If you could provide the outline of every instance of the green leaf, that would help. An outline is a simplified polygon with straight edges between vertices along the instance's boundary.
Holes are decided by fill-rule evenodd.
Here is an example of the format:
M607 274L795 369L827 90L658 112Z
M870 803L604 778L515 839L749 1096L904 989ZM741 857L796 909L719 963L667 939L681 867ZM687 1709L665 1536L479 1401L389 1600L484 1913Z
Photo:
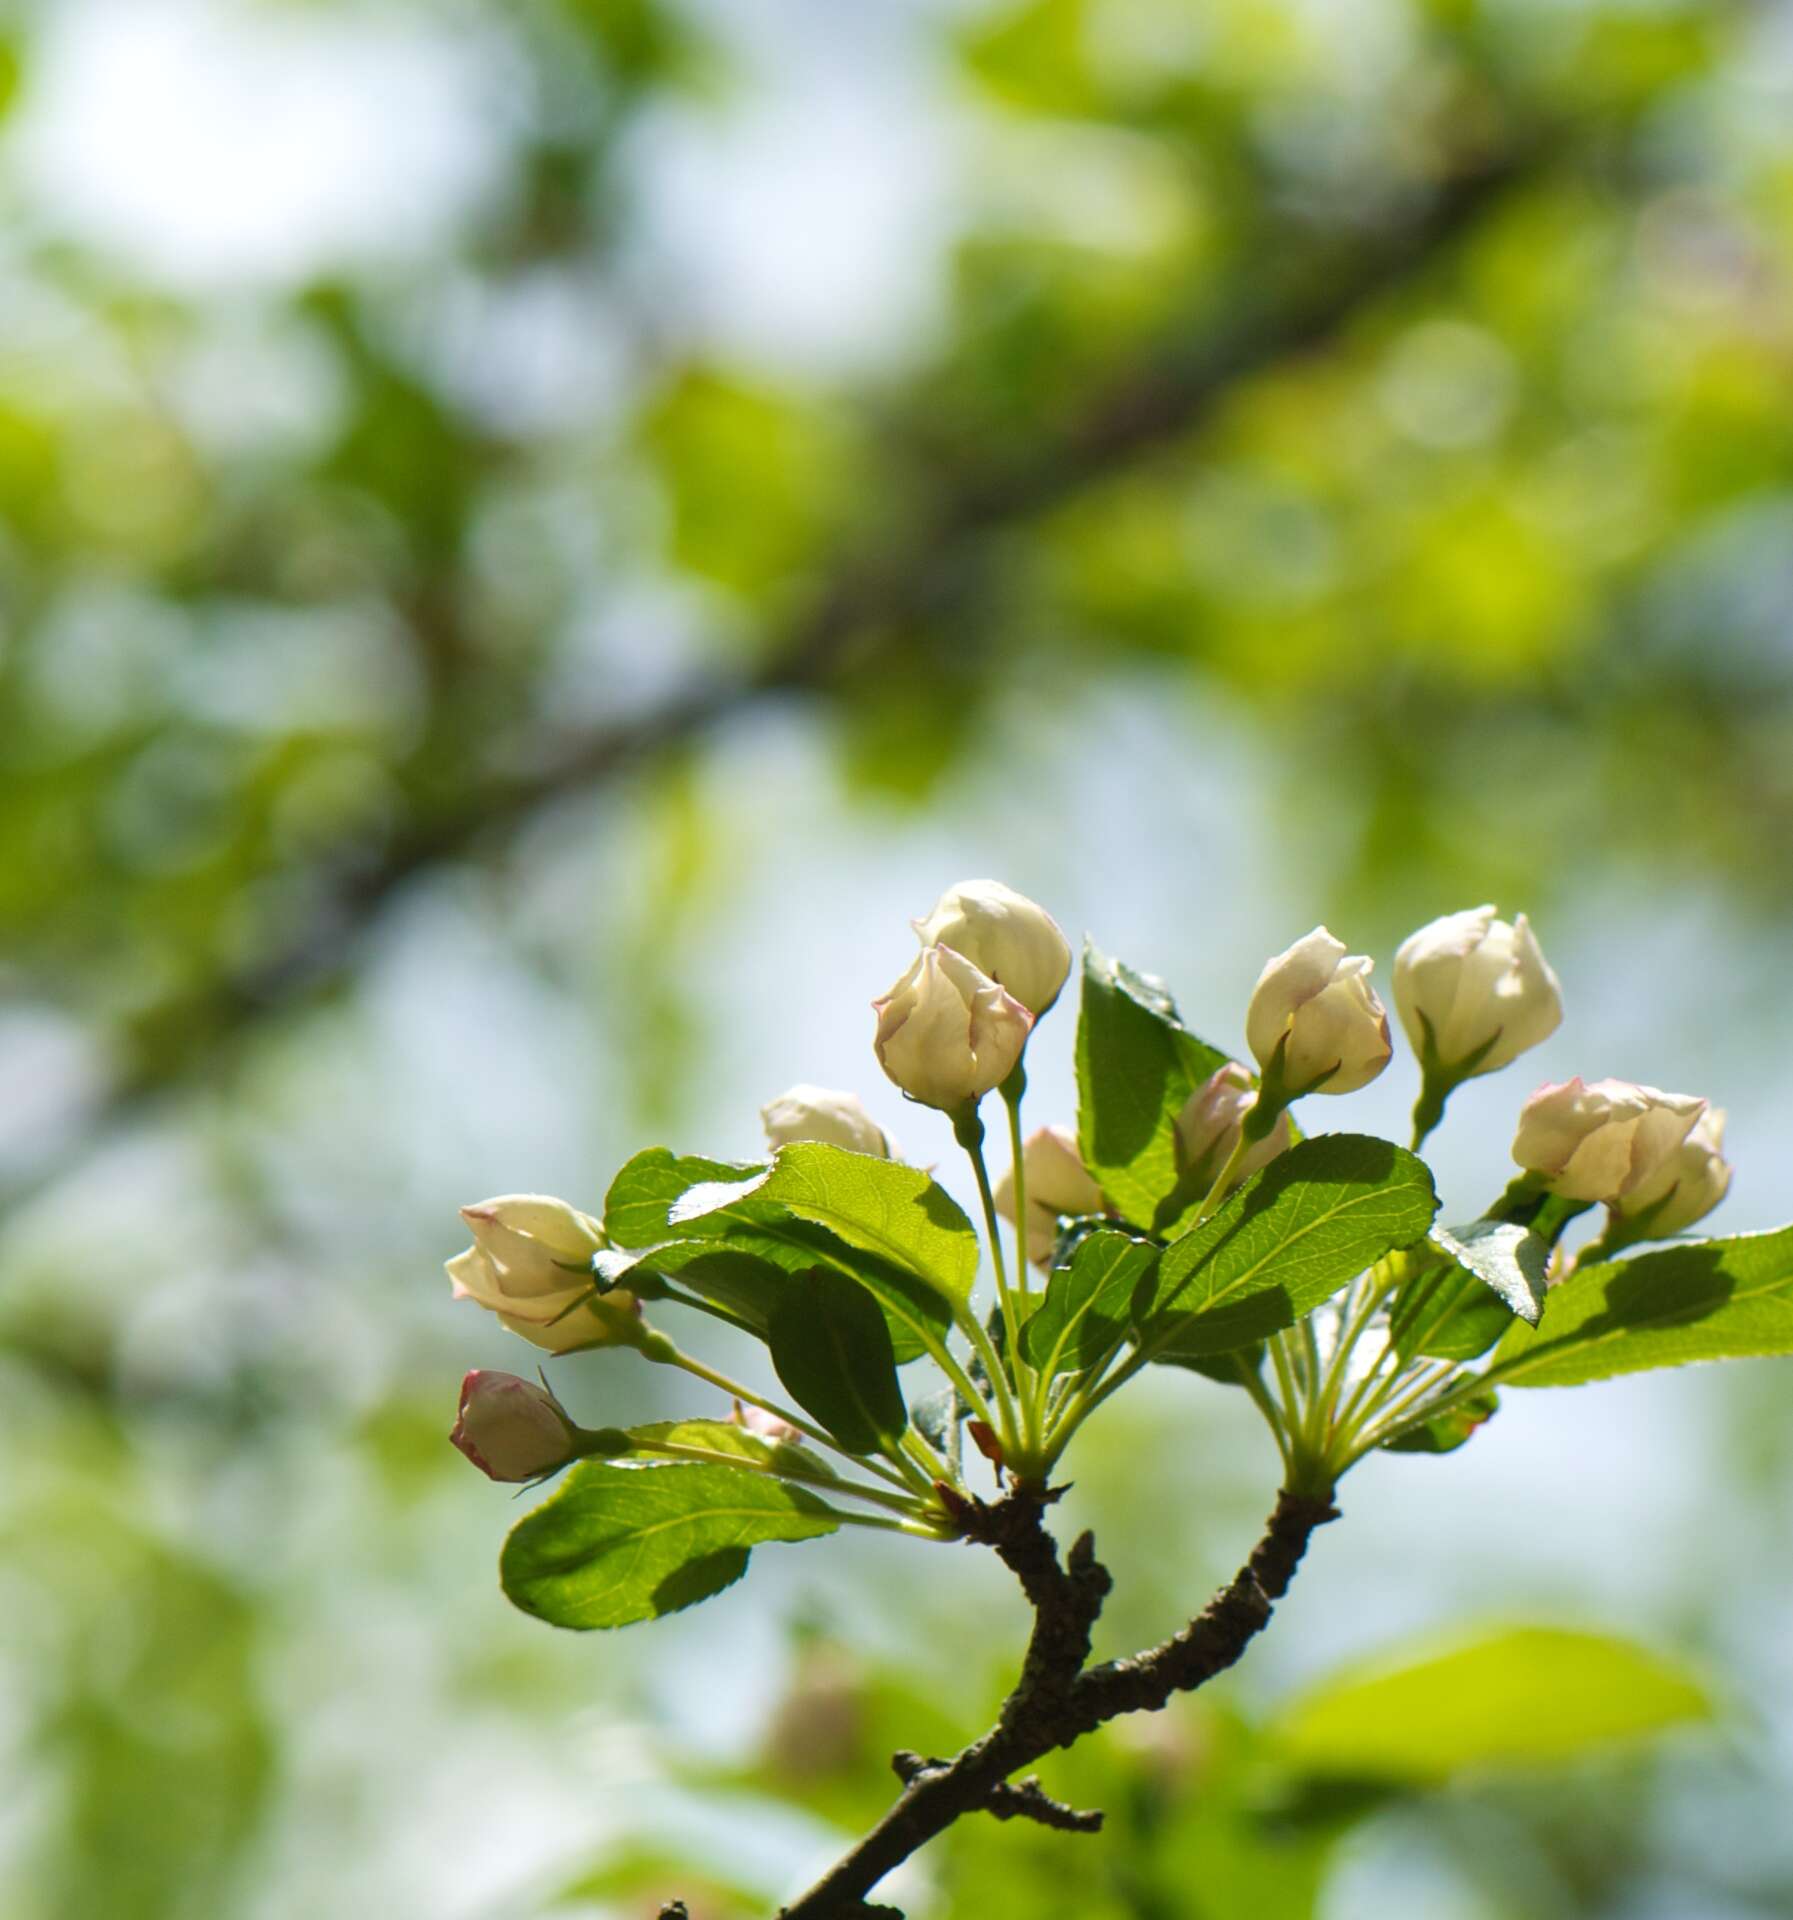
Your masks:
M792 1268L746 1247L712 1240L686 1240L655 1249L639 1258L638 1268L676 1280L690 1292L729 1311L764 1338L771 1315L788 1289ZM629 1283L626 1272L619 1283L626 1287Z
M1429 1170L1415 1155L1371 1136L1322 1135L1296 1144L1243 1184L1209 1220L1171 1244L1160 1262L1143 1345L1148 1352L1174 1347L1184 1357L1228 1351L1288 1327L1390 1250L1411 1245L1425 1234L1438 1206Z
M1043 1299L1022 1330L1022 1349L1030 1362L1050 1375L1091 1366L1123 1339L1132 1323L1134 1296L1161 1251L1156 1245L1107 1228L1080 1240L1068 1264L1053 1270Z
M1151 1355L1152 1363L1181 1368L1201 1375L1222 1385L1237 1387L1246 1384L1241 1366L1253 1374L1261 1374L1267 1351L1260 1341L1219 1354L1208 1353L1197 1349L1182 1350L1174 1337L1167 1345L1155 1348Z
M1493 1766L1534 1766L1711 1716L1711 1704L1704 1688L1680 1665L1628 1642L1591 1634L1539 1628L1491 1630L1424 1657L1376 1663L1336 1676L1278 1714L1271 1733L1291 1761L1312 1773L1426 1783Z
M1514 1316L1477 1278L1454 1263L1440 1259L1396 1294L1391 1313L1390 1331L1395 1350L1404 1360L1421 1357L1466 1360L1480 1356L1494 1346L1514 1323Z
M1189 1034L1163 986L1086 945L1077 1046L1080 1148L1086 1165L1112 1207L1131 1224L1147 1230L1164 1230L1158 1212L1179 1186L1174 1123L1188 1099L1229 1057Z
M1449 1408L1400 1432L1381 1444L1385 1451L1436 1454L1452 1452L1468 1442L1477 1430L1498 1411L1499 1397L1496 1389L1489 1388L1466 1396Z
M505 1543L499 1570L505 1592L520 1609L555 1625L578 1629L611 1628L672 1613L717 1593L742 1576L754 1544L818 1537L836 1531L841 1518L811 1492L759 1473L711 1465L622 1466L585 1460L567 1476L558 1492L518 1523Z
M651 1443L703 1448L707 1451L734 1455L750 1465L766 1468L788 1478L804 1480L824 1486L841 1484L841 1476L814 1450L799 1443L774 1440L732 1421L692 1419L644 1424L625 1430L630 1441L636 1443L641 1458L655 1458Z
M606 1234L617 1246L633 1249L653 1247L676 1236L669 1220L670 1209L693 1187L701 1183L740 1181L763 1171L762 1165L720 1162L697 1156L678 1156L662 1146L638 1152L617 1173L606 1197L603 1225Z
M1546 1271L1551 1251L1549 1243L1540 1235L1514 1223L1491 1219L1483 1219L1458 1228L1434 1228L1429 1238L1462 1268L1477 1278L1499 1298L1512 1314L1535 1327L1542 1313L1546 1294Z
M769 1344L774 1367L787 1390L849 1453L864 1455L895 1448L909 1424L886 1322L876 1302L852 1280L822 1267L796 1279L770 1320Z
M654 1247L646 1262L745 1319L763 1336L785 1288L780 1279L824 1264L855 1279L876 1298L885 1313L898 1363L905 1364L938 1343L950 1321L950 1307L937 1290L908 1270L855 1246L755 1191L674 1225L670 1212L696 1186L732 1185L752 1181L765 1170L691 1157L680 1158L659 1147L634 1157L618 1175L606 1204L605 1230L620 1240L621 1231L647 1236L632 1243Z
M798 1142L780 1149L768 1174L688 1192L671 1212L674 1227L694 1227L703 1217L733 1206L775 1204L827 1230L848 1244L921 1278L953 1305L964 1305L975 1280L980 1258L979 1242L969 1219L942 1187L921 1169L815 1142Z
M1577 1385L1635 1371L1721 1359L1793 1353L1793 1226L1776 1231L1677 1244L1627 1260L1598 1264L1577 1272L1551 1291L1540 1327L1513 1326L1494 1357L1501 1384L1530 1387Z

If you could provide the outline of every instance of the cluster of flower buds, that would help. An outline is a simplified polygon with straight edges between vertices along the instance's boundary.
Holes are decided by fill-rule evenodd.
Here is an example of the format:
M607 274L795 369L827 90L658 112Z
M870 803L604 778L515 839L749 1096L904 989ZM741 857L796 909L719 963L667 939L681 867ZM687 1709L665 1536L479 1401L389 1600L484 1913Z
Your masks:
M1568 1200L1609 1205L1616 1218L1658 1237L1682 1231L1716 1207L1728 1189L1732 1170L1721 1154L1725 1113L1701 1099L1614 1079L1585 1083L1579 1078L1541 1088L1523 1107L1512 1154L1520 1167L1539 1176L1548 1190Z
M884 1072L910 1098L954 1115L968 1111L1016 1071L1033 1025L1057 1000L1070 971L1071 951L1063 933L1043 908L998 882L978 879L950 888L927 916L914 922L922 950L893 988L873 1005L878 1017L874 1046Z
M922 948L897 983L876 1003L875 1053L886 1074L909 1098L944 1111L974 1152L983 1136L976 1105L998 1087L1018 1116L1023 1055L1035 1022L1057 1002L1071 970L1071 949L1056 921L1039 905L994 880L954 885L914 927ZM1179 1183L1211 1205L1291 1146L1290 1104L1307 1094L1346 1095L1372 1082L1391 1060L1389 1016L1368 981L1373 964L1320 926L1266 964L1251 994L1244 1029L1261 1075L1229 1060L1192 1092L1173 1124ZM1677 1233L1708 1214L1726 1194L1732 1171L1722 1156L1724 1114L1703 1100L1613 1079L1585 1082L1545 1085L1524 1105L1512 1151L1532 1196L1550 1193L1572 1210L1603 1203L1612 1215L1604 1246ZM1430 922L1401 943L1393 968L1395 1006L1422 1070L1416 1141L1437 1124L1451 1090L1467 1079L1499 1070L1555 1032L1563 1016L1560 987L1523 914L1508 923L1487 904ZM509 1195L462 1209L474 1243L447 1265L456 1293L495 1313L503 1326L554 1354L626 1343L657 1357L634 1294L613 1283L630 1258L610 1250L597 1220L547 1195ZM475 1371L466 1376L453 1442L483 1471L498 1480L530 1480L601 1444L575 1427L552 1394L512 1375ZM1032 1133L993 1196L1037 1266L1051 1264L1063 1219L1104 1214L1108 1204L1070 1129L1046 1126ZM893 1160L896 1148L855 1094L800 1083L764 1106L761 1117L770 1147L814 1142ZM738 1408L736 1418L769 1435L771 1416Z

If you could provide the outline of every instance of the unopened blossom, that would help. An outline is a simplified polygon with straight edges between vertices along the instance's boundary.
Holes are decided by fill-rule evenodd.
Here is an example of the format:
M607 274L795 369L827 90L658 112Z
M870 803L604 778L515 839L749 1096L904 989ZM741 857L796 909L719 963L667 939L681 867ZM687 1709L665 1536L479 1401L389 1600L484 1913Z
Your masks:
M922 1103L954 1114L966 1109L1008 1077L1020 1058L1034 1019L1025 1006L953 948L929 944L887 995L873 1004L878 1017L874 1047L885 1073L905 1092Z
M1256 1100L1250 1072L1239 1062L1229 1062L1215 1071L1188 1099L1175 1121L1178 1154L1184 1177L1194 1188L1205 1190L1224 1170L1239 1140L1242 1122ZM1251 1144L1241 1157L1230 1184L1236 1186L1293 1144L1293 1126L1285 1110L1265 1137Z
M856 1093L826 1089L806 1083L794 1086L760 1109L767 1142L774 1149L797 1142L818 1142L877 1157L892 1158L890 1140L871 1118Z
M1245 1021L1248 1042L1261 1067L1270 1074L1281 1048L1280 1065L1273 1068L1289 1098L1308 1092L1343 1094L1357 1090L1381 1073L1392 1053L1386 1011L1367 981L1373 964L1369 957L1353 954L1322 926L1267 963L1254 989Z
M1513 1158L1523 1168L1542 1176L1552 1191L1568 1199L1622 1207L1640 1190L1664 1192L1675 1182L1672 1172L1659 1188L1657 1179L1678 1162L1680 1151L1708 1110L1705 1100L1614 1079L1585 1083L1579 1078L1542 1087L1524 1104L1513 1146Z
M1624 1194L1614 1210L1628 1220L1649 1211L1648 1232L1651 1237L1664 1237L1683 1231L1712 1211L1726 1195L1734 1170L1721 1154L1726 1116L1723 1109L1708 1106L1679 1145L1648 1178L1639 1182Z
M1083 1162L1075 1134L1065 1127L1049 1126L1038 1129L1022 1144L1026 1194L1026 1220L1023 1227L1029 1259L1037 1265L1049 1266L1058 1238L1059 1218L1096 1214L1105 1210L1105 1197ZM1000 1215L1019 1226L1015 1211L1016 1183L1012 1166L995 1186L994 1199Z
M947 890L927 916L912 922L924 945L943 945L959 953L1021 1003L1037 1019L1057 1000L1071 969L1072 951L1061 929L1043 907L998 881L969 879Z
M784 1418L760 1407L744 1404L738 1399L733 1402L729 1423L738 1426L745 1431L776 1445L799 1445L804 1437L800 1429Z
M1500 1069L1553 1033L1563 1018L1560 986L1522 913L1511 923L1498 919L1492 904L1439 918L1411 934L1396 952L1392 986L1400 1018L1416 1054L1452 1081Z
M503 1326L547 1351L562 1352L632 1340L639 1328L638 1306L633 1294L615 1289L599 1297L594 1286L590 1260L607 1244L596 1220L552 1196L505 1195L460 1210L473 1236L473 1245L446 1264L456 1298L467 1298L495 1313Z
M508 1373L473 1369L464 1377L452 1443L489 1478L502 1482L526 1482L556 1470L578 1456L578 1431L553 1394L534 1383Z

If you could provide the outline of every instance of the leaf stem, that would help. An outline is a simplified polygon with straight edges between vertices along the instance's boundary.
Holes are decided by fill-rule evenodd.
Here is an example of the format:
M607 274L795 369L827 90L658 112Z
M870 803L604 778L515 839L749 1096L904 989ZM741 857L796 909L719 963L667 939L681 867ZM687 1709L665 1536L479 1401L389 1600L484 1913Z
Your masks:
M1004 1419L1000 1436L1006 1453L1035 1454L1038 1440L1030 1403L1031 1374L1021 1356L1019 1315L1005 1272L1004 1253L992 1189L982 1148L983 1126L974 1109L955 1119L955 1134L972 1164L981 1200L1014 1384L1014 1395L1010 1393L1008 1379L986 1331L973 1313L967 1316L967 1332L979 1350ZM1022 1403L1018 1418L1017 1395Z
M690 1356L663 1335L654 1335L640 1349L649 1360L675 1366L710 1385L789 1424L810 1439L895 1486L921 1491L911 1478L873 1458L849 1453L827 1431L794 1411L758 1393Z
M632 1439L631 1452L750 1470L832 1494L855 1497L913 1517L926 1510L925 1504L913 1495L867 1487L829 1473L806 1474L782 1472L774 1461L683 1442Z
M1026 1086L1025 1068L1019 1063L999 1088L1008 1116L1015 1218L1014 1229L1015 1290L1023 1311L1019 1316L1004 1315L1013 1331L1015 1358L1019 1364L1019 1340L1031 1301L1031 1277L1028 1254L1028 1207L1021 1105ZM1026 1397L1024 1438L1032 1451L1038 1451L1046 1421L1046 1401L1051 1382L1049 1370L1031 1382L1032 1390ZM1000 1265L1000 1247L995 1247L992 1255Z

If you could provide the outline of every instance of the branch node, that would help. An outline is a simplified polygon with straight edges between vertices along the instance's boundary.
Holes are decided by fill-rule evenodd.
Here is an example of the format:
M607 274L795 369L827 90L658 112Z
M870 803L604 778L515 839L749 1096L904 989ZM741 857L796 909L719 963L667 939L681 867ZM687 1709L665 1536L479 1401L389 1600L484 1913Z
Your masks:
M911 1750L900 1750L892 1755L890 1764L893 1771L906 1788L922 1777L947 1768L951 1763L937 1757L926 1758Z
M1100 1809L1079 1810L1047 1794L1037 1776L1030 1776L1018 1784L1001 1783L991 1789L985 1809L998 1820L1026 1818L1046 1827L1066 1832L1095 1833L1102 1829L1105 1816Z

